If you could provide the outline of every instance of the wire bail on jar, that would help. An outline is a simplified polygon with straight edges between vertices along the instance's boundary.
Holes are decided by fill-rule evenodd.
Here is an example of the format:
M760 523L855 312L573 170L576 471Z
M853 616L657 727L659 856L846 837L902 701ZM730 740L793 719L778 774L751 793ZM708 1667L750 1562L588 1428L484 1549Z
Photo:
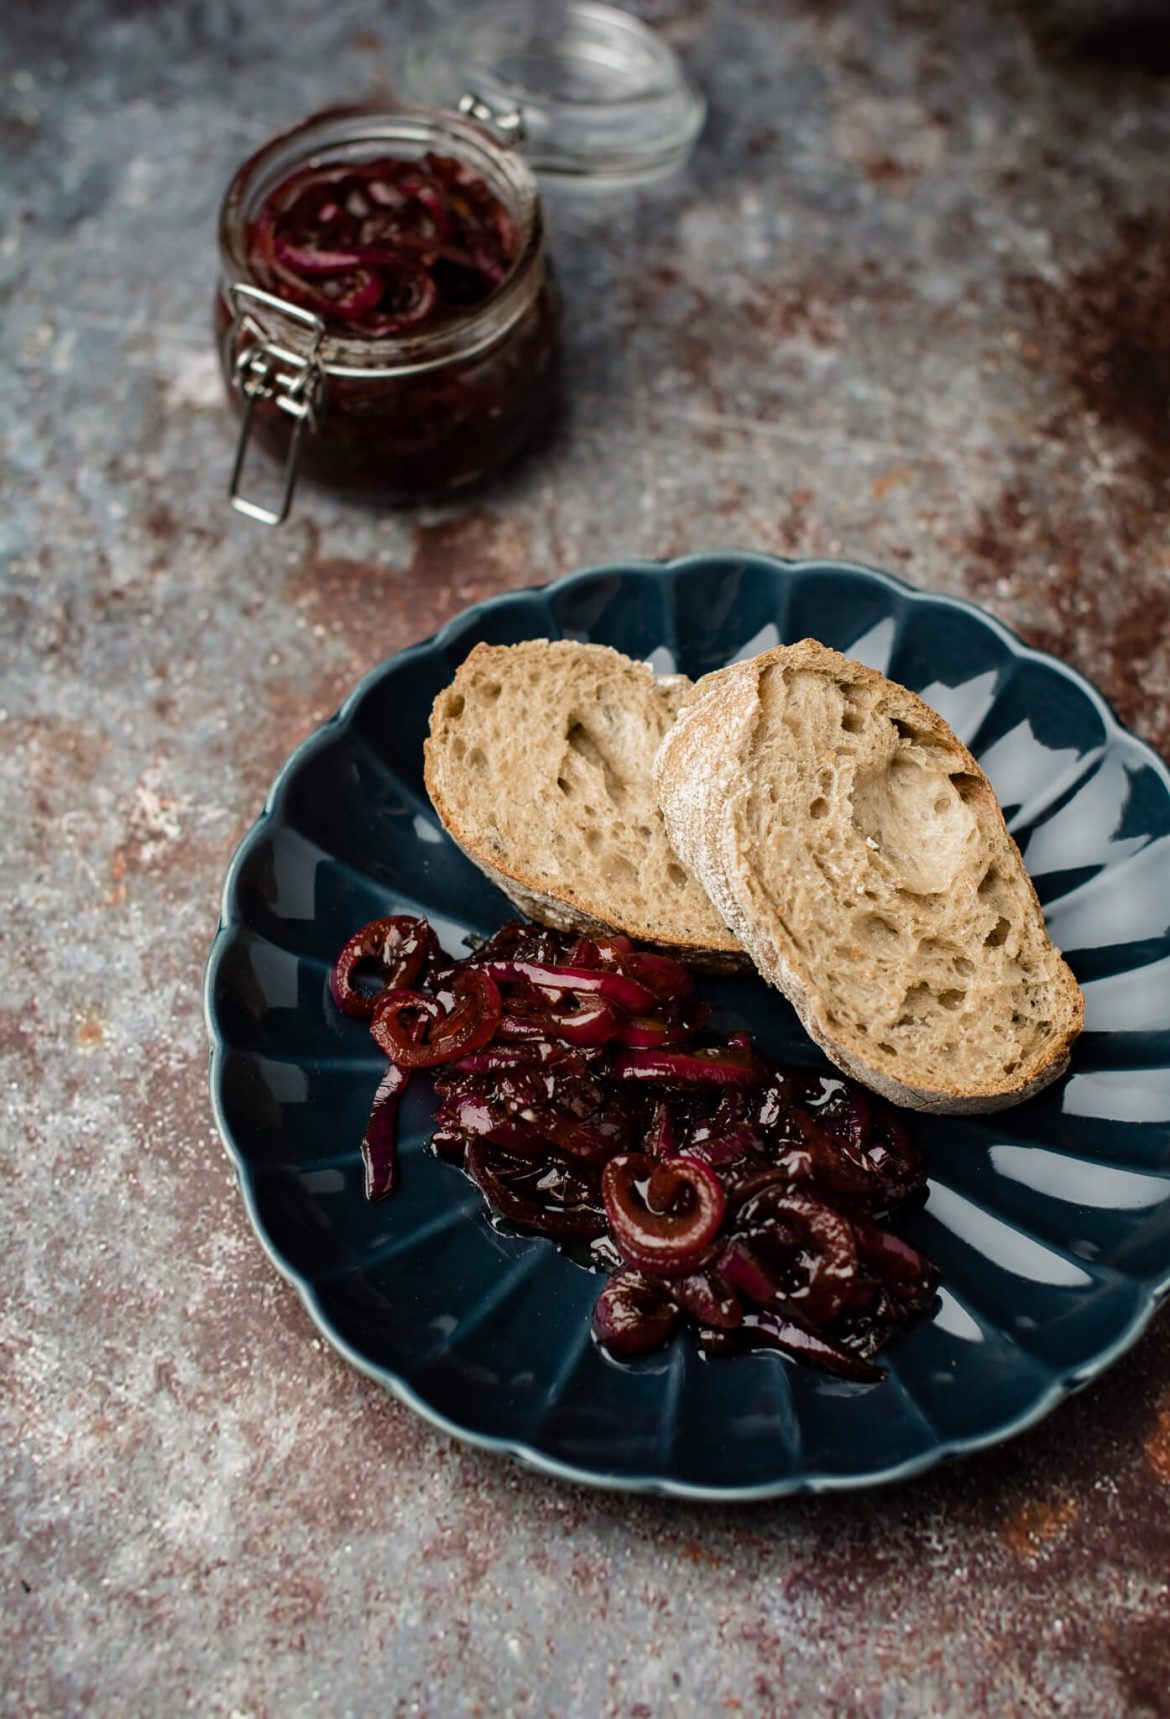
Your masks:
M240 390L244 402L234 463L229 484L229 502L234 509L263 524L281 524L288 514L296 482L301 446L306 427L315 428L324 395L325 377L318 351L326 329L321 317L248 283L233 283L228 292L235 318L230 331L233 382ZM246 497L240 488L257 402L269 401L294 420L284 461L279 502L275 510ZM267 309L304 326L311 336L307 352L297 353L280 344L253 313L253 308Z

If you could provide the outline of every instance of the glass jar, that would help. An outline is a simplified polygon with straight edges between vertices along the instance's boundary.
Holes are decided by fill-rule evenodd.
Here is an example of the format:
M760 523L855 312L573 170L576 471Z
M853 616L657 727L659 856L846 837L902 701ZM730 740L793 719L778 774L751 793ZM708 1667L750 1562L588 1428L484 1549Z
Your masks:
M438 496L482 477L511 459L547 419L554 404L559 303L548 260L536 178L522 156L469 117L427 109L356 107L316 115L270 141L239 168L223 200L219 226L221 276L216 301L216 331L224 378L242 419L230 494L235 507L270 524L286 517L298 473L352 493L392 502ZM390 338L329 332L320 317L261 287L251 267L255 220L267 197L305 167L352 164L387 156L413 160L429 152L455 157L478 175L506 210L516 230L516 256L503 283L482 302L429 328ZM284 475L273 507L246 498L242 492L245 459L253 438L279 461Z
M606 191L647 183L684 162L702 125L706 105L664 39L631 14L594 0L490 0L404 52L402 70L416 106L338 108L315 116L270 141L238 170L223 200L219 228L220 278L214 314L223 374L241 420L229 496L235 508L270 524L286 517L299 470L327 484L386 501L407 501L444 494L494 471L533 439L550 413L557 383L558 297L546 251L536 172L577 188ZM516 228L517 248L504 279L479 303L394 338L345 332L266 287L252 264L257 220L265 201L300 171L390 157L416 159L428 153L455 158L485 184ZM245 463L253 438L277 457L283 472L274 506L245 496Z

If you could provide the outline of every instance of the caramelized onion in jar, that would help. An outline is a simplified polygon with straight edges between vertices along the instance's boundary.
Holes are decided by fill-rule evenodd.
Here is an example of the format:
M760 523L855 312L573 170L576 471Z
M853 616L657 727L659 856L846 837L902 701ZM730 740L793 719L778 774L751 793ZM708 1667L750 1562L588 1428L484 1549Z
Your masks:
M548 418L555 396L559 314L534 175L522 159L472 120L427 109L340 109L316 116L269 142L237 171L220 213L221 280L214 311L221 363L231 399L244 414L241 436L259 441L286 469L285 511L296 475L388 503L444 494L493 471L518 452ZM247 512L270 517L238 494L244 443L232 497Z

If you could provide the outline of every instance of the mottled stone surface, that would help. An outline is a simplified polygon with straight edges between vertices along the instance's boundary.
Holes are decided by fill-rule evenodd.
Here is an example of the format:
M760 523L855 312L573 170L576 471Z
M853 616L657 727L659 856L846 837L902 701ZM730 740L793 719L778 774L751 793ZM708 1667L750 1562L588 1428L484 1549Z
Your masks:
M890 1492L744 1509L697 1508L569 1490L444 1440L334 1356L255 1244L209 1119L198 989L225 866L280 761L370 665L482 596L608 558L728 544L866 558L925 586L966 593L1091 676L1146 739L1170 748L1170 31L1136 6L660 0L643 8L671 31L710 93L711 121L684 182L601 208L553 200L552 228L568 309L568 406L553 444L493 486L454 505L386 517L304 491L288 528L267 534L224 508L230 430L208 337L216 199L240 156L278 125L335 100L388 92L404 35L454 6L258 0L78 1L3 7L0 32L3 551L3 1246L0 1250L1 1705L6 1713L283 1715L1154 1714L1170 1712L1170 1330L1165 1319L1098 1385L1011 1446Z

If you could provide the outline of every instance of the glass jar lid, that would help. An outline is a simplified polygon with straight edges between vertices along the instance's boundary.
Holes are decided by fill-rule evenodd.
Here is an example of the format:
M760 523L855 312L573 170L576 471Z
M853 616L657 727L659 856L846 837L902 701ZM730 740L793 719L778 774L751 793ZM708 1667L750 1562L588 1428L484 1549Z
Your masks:
M494 0L473 13L460 15L452 24L408 53L404 69L404 94L435 107L464 110L517 140L535 171L596 189L644 182L664 175L687 158L705 117L705 103L668 43L634 16L595 0Z

